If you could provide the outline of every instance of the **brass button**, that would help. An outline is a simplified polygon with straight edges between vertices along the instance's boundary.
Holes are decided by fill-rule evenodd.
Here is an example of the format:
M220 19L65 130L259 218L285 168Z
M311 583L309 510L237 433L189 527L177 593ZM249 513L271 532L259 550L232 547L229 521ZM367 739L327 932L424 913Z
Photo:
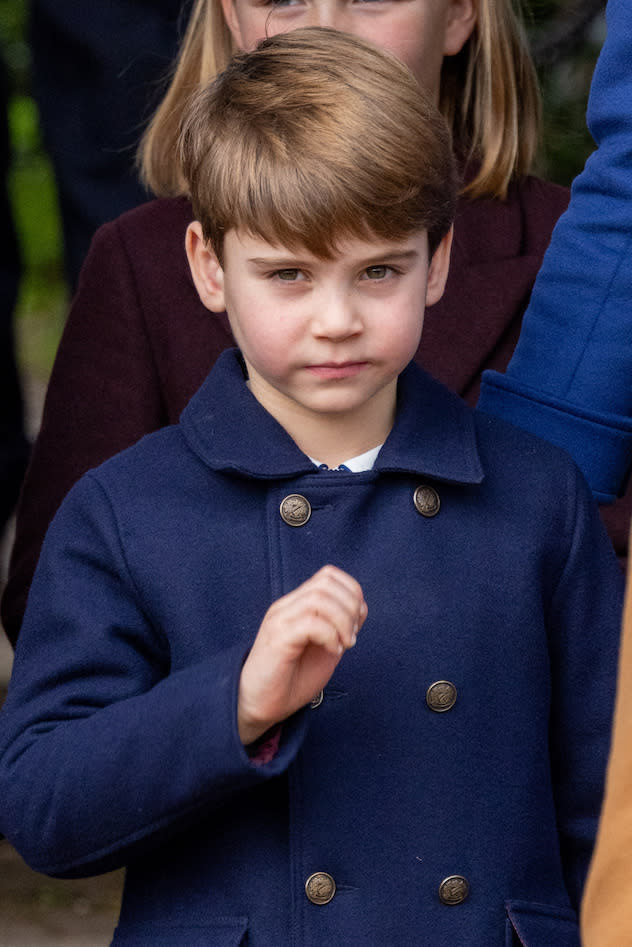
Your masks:
M325 872L317 872L310 875L305 884L306 895L311 902L316 905L323 905L328 903L333 899L336 889L336 885L332 876Z
M429 686L426 693L426 701L429 708L433 711L439 713L445 712L449 710L455 705L457 697L457 690L454 684L448 681L437 681Z
M310 708L315 709L319 707L322 703L324 698L324 693L322 689L319 693L314 696L310 702Z
M466 878L460 875L453 875L444 879L439 887L439 897L443 904L448 905L456 905L465 901L469 894L469 884Z
M308 521L311 515L311 506L308 500L301 495L293 494L285 497L280 506L280 514L285 523L294 527L299 527L305 525Z
M440 508L440 499L436 490L428 484L417 487L414 493L414 504L417 510L422 516L430 518L436 516Z

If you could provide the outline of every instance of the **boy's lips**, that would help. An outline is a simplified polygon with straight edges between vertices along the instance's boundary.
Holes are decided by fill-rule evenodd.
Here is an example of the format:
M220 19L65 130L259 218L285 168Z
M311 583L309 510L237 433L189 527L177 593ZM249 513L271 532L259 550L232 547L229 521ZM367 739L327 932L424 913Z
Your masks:
M311 373L325 379L339 379L351 377L362 371L369 363L365 361L350 361L338 363L331 362L311 365L307 366L307 370Z

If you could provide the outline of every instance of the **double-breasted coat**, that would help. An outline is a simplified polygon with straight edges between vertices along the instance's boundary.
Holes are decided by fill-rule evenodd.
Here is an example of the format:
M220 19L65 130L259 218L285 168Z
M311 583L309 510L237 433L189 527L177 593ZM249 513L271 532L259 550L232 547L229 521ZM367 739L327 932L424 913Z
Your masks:
M578 947L576 913L596 829L608 746L622 591L620 569L585 484L565 454L470 408L412 364L399 380L397 420L371 472L319 471L250 394L234 351L225 352L177 425L155 433L87 475L70 491L49 531L34 581L6 705L0 717L0 828L36 870L70 877L128 864L117 945L396 945ZM255 765L239 740L236 713L240 668L269 604L313 574L325 561L341 566L360 581L370 610L356 647L341 660L321 699L283 723L277 755L265 765Z
M30 584L47 526L71 486L85 472L159 427L177 422L183 409L202 383L221 352L234 344L226 316L210 314L200 301L192 281L184 249L184 235L193 213L186 199L158 199L141 206L101 228L95 236L73 303L49 384L43 418L19 504L14 548L2 605L2 625L13 644L17 640ZM458 206L448 279L442 300L426 310L422 342L414 360L471 404L476 404L483 369L505 369L520 332L522 315L555 222L568 202L568 191L530 176L512 183L507 200L461 198ZM601 512L619 557L626 557L632 502L632 485L626 497Z
M47 526L71 486L85 472L159 427L175 422L224 349L234 344L226 317L209 314L200 301L192 281L184 249L184 235L193 213L186 199L158 199L125 214L98 231L85 264L51 376L42 423L18 509L15 543L2 606L3 627L13 643L17 640L30 584ZM507 199L459 199L449 275L443 298L426 312L422 342L416 358L431 374L472 404L477 401L481 372L486 369L504 370L519 336L522 315L554 224L568 203L568 191L530 176L512 183ZM632 500L631 495L605 511L608 528L619 556L626 556Z

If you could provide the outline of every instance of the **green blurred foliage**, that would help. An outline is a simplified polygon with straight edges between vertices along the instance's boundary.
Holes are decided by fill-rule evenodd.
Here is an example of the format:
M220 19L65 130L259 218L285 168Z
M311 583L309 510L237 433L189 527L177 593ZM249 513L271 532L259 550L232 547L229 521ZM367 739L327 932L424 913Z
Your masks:
M13 96L9 117L14 153L10 184L25 267L18 312L18 326L23 367L44 379L48 375L67 309L67 292L63 277L61 229L51 168L40 141L36 108L30 95L26 0L0 0L0 48L9 70ZM543 144L537 172L548 179L569 185L594 146L585 126L585 109L593 67L604 35L603 19L595 23L573 50L539 69L544 103ZM557 18L582 0L532 0L526 4L525 14L529 36L535 49L546 38Z
M12 197L15 221L20 243L23 265L23 276L20 287L16 322L20 361L24 370L44 382L49 376L68 308L68 295L63 273L63 252L61 230L55 185L51 167L40 143L37 111L32 98L20 94L12 100L9 110L9 125L14 147L14 161L10 172L9 185Z
M543 108L542 140L537 171L541 176L568 186L583 167L586 159L594 148L594 143L586 127L585 118L587 101L594 67L605 36L605 0L601 4L600 12L579 35L573 37L572 29L581 25L581 0L531 0L524 9L527 30L536 61L543 58L544 62L538 62L538 74L542 90ZM571 29L571 37L566 45L559 39L558 24L561 16L567 29ZM560 44L556 53L548 46L553 37L557 37Z
M7 113L13 154L9 178L9 186L23 263L23 272L16 316L18 354L23 370L41 381L47 381L67 311L68 295L63 274L63 249L58 206L52 169L41 140L37 109L30 93L30 59L27 41L27 4L18 0L0 0L0 48L9 74L12 96Z
M22 95L13 97L9 109L9 124L14 152L10 183L14 207L22 246L24 262L28 269L40 267L49 279L60 274L60 234L58 212L54 182L50 164L42 148L39 133L37 110L31 98Z
M22 0L0 0L0 47L17 92L24 92L28 85L29 64L30 60L26 36L27 20L27 3Z

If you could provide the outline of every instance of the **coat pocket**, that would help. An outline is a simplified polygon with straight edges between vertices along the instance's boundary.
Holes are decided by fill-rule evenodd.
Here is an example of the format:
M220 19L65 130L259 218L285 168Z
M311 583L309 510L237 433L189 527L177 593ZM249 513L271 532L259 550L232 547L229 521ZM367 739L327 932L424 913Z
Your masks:
M124 923L116 928L111 947L185 947L244 947L247 943L248 917L219 917L209 919L208 923L199 925L148 923L144 924Z
M505 947L577 947L581 947L577 914L569 908L522 901L508 901L505 905L506 914Z

